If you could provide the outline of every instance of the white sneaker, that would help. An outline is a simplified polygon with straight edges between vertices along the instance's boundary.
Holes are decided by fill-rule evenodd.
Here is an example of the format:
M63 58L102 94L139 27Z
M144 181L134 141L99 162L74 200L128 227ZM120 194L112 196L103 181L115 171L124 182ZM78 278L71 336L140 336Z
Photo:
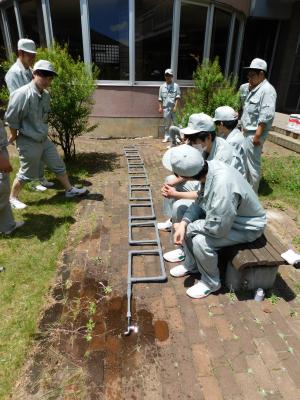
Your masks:
M39 191L43 191L42 192L47 190L47 187L46 187L42 185L36 185L35 188L35 190Z
M166 261L171 262L179 262L184 260L185 259L185 255L183 249L181 248L179 248L174 250L163 254L163 257Z
M45 178L44 178L40 180L41 185L47 188L52 187L54 186L54 182L51 182L49 181Z
M187 289L186 293L189 297L193 298L198 299L206 297L212 293L219 290L221 286L220 282L217 287L213 288L212 288L209 286L204 282L200 280L200 281L188 289Z
M85 188L79 188L73 187L64 193L67 198L70 198L80 196L86 193L87 191L87 189Z
M183 277L189 274L189 270L183 265L179 265L177 266L176 266L171 269L170 270L170 275L177 278L179 277Z
M170 138L164 138L162 141L162 143L166 143L170 141Z
M6 235L9 235L17 229L23 226L25 222L23 221L16 221L14 227L11 229L5 232L2 232Z
M27 207L28 206L24 203L20 201L16 198L10 198L10 203L12 208L19 209L23 209Z
M158 230L167 231L171 231L172 225L172 223L170 219L167 220L167 221L159 223L157 223Z

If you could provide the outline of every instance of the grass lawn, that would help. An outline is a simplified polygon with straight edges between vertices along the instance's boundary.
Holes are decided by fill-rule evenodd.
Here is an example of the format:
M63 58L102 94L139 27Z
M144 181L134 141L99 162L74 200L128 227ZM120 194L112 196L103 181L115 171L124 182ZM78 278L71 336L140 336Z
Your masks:
M74 222L74 214L77 200L66 199L60 184L56 182L55 189L51 189L41 193L36 191L28 185L23 191L19 198L29 206L24 210L14 212L16 220L22 220L26 222L24 226L8 237L0 234L0 266L5 267L5 272L0 272L0 313L1 317L0 328L0 399L6 398L9 394L22 366L37 326L37 322L45 301L45 297L53 279L55 277L58 257L65 246L70 225ZM68 166L69 173L72 177L71 182L79 183L88 176L88 172L83 163L77 162L76 167ZM14 172L18 170L18 160L13 159ZM10 177L14 179L14 174ZM51 179L51 175L46 176Z
M259 196L262 201L269 201L274 204L275 207L282 208L283 210L287 207L291 207L298 211L300 210L300 159L299 155L295 155L283 156L275 155L273 156L263 157L263 161L262 166L263 174L259 190Z

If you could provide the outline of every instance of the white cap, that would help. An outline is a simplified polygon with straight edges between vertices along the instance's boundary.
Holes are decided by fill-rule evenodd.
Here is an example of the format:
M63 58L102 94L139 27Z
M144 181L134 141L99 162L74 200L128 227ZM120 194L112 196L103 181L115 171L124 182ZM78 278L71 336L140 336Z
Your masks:
M166 169L175 173L179 176L186 177L191 177L195 175L201 171L204 165L204 159L201 152L195 148L189 145L184 144L179 146L170 148L164 155L162 161L163 165Z
M221 106L216 109L215 112L213 120L216 121L233 121L238 119L238 114L232 107L228 106Z
M188 126L185 128L181 129L181 133L185 135L189 135L194 134L200 132L211 132L215 131L215 125L213 119L208 115L204 113L199 113L197 114L193 114L189 117Z
M30 39L23 38L19 40L18 43L17 48L18 46L18 50L22 50L28 53L31 53L36 54L36 46L34 41Z
M35 63L33 68L33 72L37 70L52 72L54 74L52 75L57 75L56 71L55 71L53 66L49 61L45 60L40 60Z
M250 66L248 67L244 67L244 69L253 69L267 71L267 64L265 60L258 58L256 58L252 60Z
M173 76L173 72L172 69L168 68L170 69L167 69L165 70L164 75L168 75Z

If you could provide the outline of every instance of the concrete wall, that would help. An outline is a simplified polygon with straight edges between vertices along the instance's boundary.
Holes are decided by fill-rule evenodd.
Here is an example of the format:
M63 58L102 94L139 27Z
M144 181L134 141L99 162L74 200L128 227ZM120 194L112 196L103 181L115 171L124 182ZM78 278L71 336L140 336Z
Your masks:
M106 137L142 137L146 136L163 137L163 120L161 116L158 112L158 98L159 86L98 86L94 94L94 104L90 119L91 123L99 123L98 128L89 136ZM182 95L184 96L186 88L181 88Z

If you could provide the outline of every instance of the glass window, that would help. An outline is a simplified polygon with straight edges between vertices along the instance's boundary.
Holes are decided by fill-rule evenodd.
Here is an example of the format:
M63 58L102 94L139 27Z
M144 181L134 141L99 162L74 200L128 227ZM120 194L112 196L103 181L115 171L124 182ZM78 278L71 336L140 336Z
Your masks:
M37 46L46 46L45 31L42 11L41 2L37 0L23 0L19 5L22 20L24 35L24 37L34 40Z
M67 43L69 47L69 52L75 60L79 57L83 59L82 33L81 26L80 0L51 0L50 3L52 24L53 30L54 40L61 44Z
M300 103L300 83L298 84L291 83L289 86L288 94L286 102L286 108L290 110L293 110L293 112L299 111Z
M232 46L230 62L229 70L229 74L232 73L233 73L235 61L237 56L237 47L239 34L240 22L236 17L235 22L234 29Z
M108 0L110 1L89 0L89 12L90 26L91 48L92 60L100 69L100 80L129 80L129 12L127 0Z
M16 19L14 8L15 7L9 7L6 11L7 21L10 33L11 43L13 51L17 52L17 43L19 39L19 37Z
M3 61L7 59L7 57L6 52L4 39L3 34L3 28L1 14L0 16L0 64Z
M216 57L218 57L221 68L224 72L226 59L229 33L231 18L231 14L220 9L216 8L214 12L214 18L211 43L210 57L212 60Z
M135 50L136 62L135 66L136 74L136 80L149 81L159 81L164 79L164 70L170 67L171 61L172 28L173 10L173 0L135 0Z
M202 63L205 38L207 11L207 7L203 7L198 5L186 3L182 3L181 9L180 28L178 59L178 72L177 77L180 79L191 80L198 63Z
M241 70L243 73L242 67L249 66L252 60L257 57L266 60L269 66L272 57L278 24L278 21L263 19L251 18L247 20L245 30L245 34L243 42L243 48L241 60Z

